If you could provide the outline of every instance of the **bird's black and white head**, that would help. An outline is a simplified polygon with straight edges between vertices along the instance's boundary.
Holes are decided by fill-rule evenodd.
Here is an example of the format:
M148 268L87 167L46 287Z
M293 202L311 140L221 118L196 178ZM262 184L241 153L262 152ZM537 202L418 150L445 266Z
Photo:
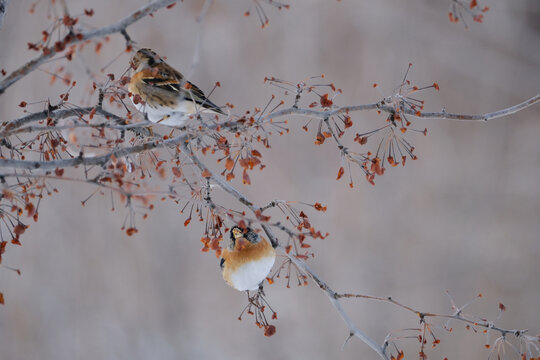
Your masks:
M230 233L230 243L229 245L230 249L234 249L236 245L237 240L242 238L248 241L249 243L254 244L259 243L260 239L259 235L252 229L248 227L245 230L240 227L236 225L231 228Z
M230 231L230 237L232 241L236 241L235 240L244 236L244 230L238 226L236 226L236 225L232 227Z
M159 55L151 49L147 48L144 48L137 51L130 60L130 64L131 68L135 71L139 71L144 68L153 67L163 61Z

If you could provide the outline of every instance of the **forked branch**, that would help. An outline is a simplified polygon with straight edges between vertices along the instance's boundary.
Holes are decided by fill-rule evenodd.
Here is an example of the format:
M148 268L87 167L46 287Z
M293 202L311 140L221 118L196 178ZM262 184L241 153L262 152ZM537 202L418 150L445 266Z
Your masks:
M119 21L108 26L94 30L79 33L71 37L70 45L78 43L96 38L100 38L112 34L125 32L127 27L146 16L160 9L176 2L178 0L156 0L133 12ZM8 75L4 80L0 81L0 94L4 93L6 89L22 78L36 69L58 53L53 45L45 52L41 55L25 64Z

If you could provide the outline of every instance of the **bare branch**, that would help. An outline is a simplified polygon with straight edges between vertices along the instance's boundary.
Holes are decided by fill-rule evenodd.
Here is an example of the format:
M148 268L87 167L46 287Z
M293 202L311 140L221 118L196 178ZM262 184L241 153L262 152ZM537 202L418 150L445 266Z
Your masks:
M388 360L388 356L385 353L382 347L360 330L352 321L348 315L341 306L336 293L310 269L308 265L291 254L288 254L283 248L278 245L278 240L269 226L263 223L261 226L269 238L272 244L280 248L291 260L294 264L309 274L319 286L319 287L325 291L331 302L347 325L354 336L358 337L375 351L383 359ZM188 147L184 142L180 144L182 150L194 163L201 171L207 174L207 178L209 178L224 190L249 208L252 212L256 213L259 208L255 206L241 193L219 176L212 173L198 158Z
M264 120L269 120L293 114L324 119L335 115L353 112L371 110L379 110L391 113L395 112L394 107L386 105L382 102L377 103L339 107L324 111L307 108L301 108L291 107L270 113L264 117ZM453 120L474 121L486 121L506 116L513 114L540 102L540 93L535 96L521 103L498 111L477 115L459 114L447 113L446 111L436 112L416 112L408 110L404 113L421 118L427 118Z
M188 156L201 171L210 174L209 178L210 178L215 182L225 191L234 197L238 199L241 203L245 205L252 210L255 209L252 202L250 202L247 198L218 175L213 174L198 158L191 149L188 148L187 144L184 142L180 144L181 150Z
M157 140L134 146L121 148L101 156L89 157L84 157L82 153L77 157L69 159L46 161L18 160L16 159L0 159L0 167L7 167L32 170L32 169L51 170L58 168L62 168L73 167L81 165L104 165L113 157L117 158L158 148L177 145L187 140L187 135L182 135L180 136L165 140Z
M263 211L273 206L258 207L245 196L219 175L213 173L198 157L191 148L189 142L195 135L184 132L182 135L165 140L160 139L131 147L120 148L102 156L88 157L81 156L70 159L47 161L39 161L8 159L0 159L0 167L7 167L31 170L37 169L44 170L50 170L81 165L105 165L113 156L117 158L158 148L169 146L178 146L185 155L198 167L205 178L218 186L248 208L258 218ZM481 322L468 319L459 313L447 314L423 313L389 298L350 294L339 294L331 288L302 260L279 245L277 237L273 232L272 226L287 232L287 228L278 223L272 224L261 221L260 225L275 248L279 247L295 266L309 275L325 293L349 329L349 334L358 338L374 350L381 359L389 360L389 356L386 351L387 343L379 345L355 325L340 303L340 298L363 298L387 302L412 312L422 319L429 317L438 317L452 319L498 331L503 335L512 334L518 337L527 330L511 330L495 327L493 323L487 321ZM322 118L342 151L346 151L329 122L329 117L336 114L375 109L392 113L394 108L383 103L368 104L336 108L325 111L320 111L293 107L268 114L264 119L267 120L293 114ZM111 117L119 121L125 120L100 108L88 107L76 109L61 109L55 108L14 120L7 124L4 134L14 128L18 127L23 130L22 126L52 116L56 119L87 114L96 109L102 116ZM482 115L459 115L443 113L435 113L411 114L420 117L429 117L465 120L486 120L511 114L528 107L540 101L540 94L525 102L499 111ZM224 123L205 126L204 131L212 130L219 126L221 128L237 128L240 123L230 120ZM40 177L37 173L32 177Z
M501 333L501 335L512 334L518 336L527 332L529 330L523 329L519 330L515 329L506 329L495 326L492 322L486 321L476 321L465 318L462 314L461 309L456 309L455 314L440 314L428 312L422 312L414 309L395 300L391 297L382 297L359 294L353 294L345 293L343 294L335 294L339 298L361 298L386 302L397 306L415 314L421 319L429 317L438 317L458 320L469 324L497 331Z
M379 345L356 326L352 320L342 307L339 301L339 295L326 284L305 262L299 259L291 253L287 253L284 248L280 248L283 252L296 266L310 275L311 277L325 293L342 318L349 328L351 334L364 342L371 348L383 359L387 360L389 359L382 346Z
M512 334L519 337L528 331L526 330L506 329L495 326L492 322L473 320L467 318L459 311L453 314L440 314L418 311L409 306L400 303L390 297L380 297L357 294L340 294L336 292L326 283L303 261L290 252L287 252L282 246L276 246L300 269L308 274L325 293L344 321L347 325L350 331L350 336L355 336L372 348L382 359L389 359L388 354L386 352L387 344L379 345L372 339L356 326L352 320L342 307L339 299L344 298L362 298L381 301L390 303L415 314L422 320L428 317L436 317L453 319L467 323L471 325L483 327L487 329L498 331L501 335ZM207 179L209 179L250 209L254 214L259 209L266 209L273 206L271 204L262 208L258 208L241 193L218 175L213 174L200 160L184 141L180 145L182 150L205 175ZM270 226L275 226L275 224L267 224L261 223L263 229L271 241L277 243L277 239L271 230Z
M183 143L188 139L187 134L163 141L158 140L128 148L119 149L102 156L88 158L81 156L71 159L48 161L37 161L10 159L0 159L0 167L9 167L25 169L51 169L77 166L83 164L91 165L104 164L113 156L119 157L146 151L165 146L181 145L188 155L202 171L208 170L191 151ZM379 103L340 107L325 111L292 107L271 113L265 116L265 121L288 115L295 114L326 119L336 114L377 109L391 113L395 111L393 107ZM434 113L411 113L411 115L424 118L435 118L457 120L480 120L485 121L515 113L540 102L540 93L530 99L517 105L501 110L480 115L451 114L446 112ZM15 127L19 127L30 122L47 118L52 115L56 118L63 118L75 115L79 116L88 113L94 109L93 107L74 109L56 109L52 111L47 110L17 119L9 123L7 129L0 135L5 136L6 132ZM239 193L223 179L213 176L212 178L226 191L236 197L253 211L257 211L253 204ZM98 107L95 111L118 122L123 122L122 118ZM235 122L228 122L221 125L223 127L235 127ZM342 152L345 149L334 134Z
M423 118L443 119L450 120L473 121L487 121L498 118L510 115L516 113L537 103L540 102L540 93L535 96L521 103L504 109L489 113L477 115L452 114L444 111L440 112L424 112L418 115L412 112L407 112L408 114Z
M115 33L120 33L133 23L150 14L177 1L178 0L156 0L139 9L117 22L108 26L98 29L81 33L74 37L70 44L74 44L95 38L101 37ZM47 52L32 60L11 73L4 80L0 82L0 94L2 94L7 88L37 68L58 53L53 45Z
M390 112L392 108L388 106L382 108L379 103L373 103L371 104L366 104L360 105L339 107L331 110L324 111L307 108L302 108L292 107L273 112L263 117L263 120L269 120L285 116L294 114L309 117L315 117L323 119L328 118L334 115L345 113L360 111L374 110L379 109Z
M107 111L98 106L94 107L90 107L69 109L59 109L59 106L50 106L48 109L41 112L34 113L17 119L12 120L6 123L4 130L0 133L0 137L7 136L11 131L29 123L49 118L56 119L62 119L72 117L79 117L91 113L95 108L95 112L102 115L118 124L124 123L126 119Z
M123 131L131 131L138 134L150 135L150 132L147 127L151 127L152 123L148 122L149 123L143 122L124 125L115 125L118 123L111 121L106 121L99 123L78 123L58 126L34 125L19 128L12 131L0 132L0 136L6 135L13 135L23 133L29 133L45 131L53 131L70 130L78 128L103 129L111 129Z

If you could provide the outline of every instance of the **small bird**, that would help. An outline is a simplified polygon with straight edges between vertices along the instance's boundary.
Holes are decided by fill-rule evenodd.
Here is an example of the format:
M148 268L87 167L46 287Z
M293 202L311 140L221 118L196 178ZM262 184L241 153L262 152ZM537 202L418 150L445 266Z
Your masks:
M150 49L145 48L137 51L130 61L131 71L131 77L128 87L129 92L134 95L130 98L139 112L145 113L149 121L170 126L182 126L187 120L200 113L226 114L219 107L209 100L199 88L185 79L183 75L165 62L159 55Z
M269 273L275 261L276 254L274 249L268 241L249 228L244 230L238 226L233 226L230 232L230 241L227 247L223 251L220 263L224 280L231 286L240 291L257 290Z

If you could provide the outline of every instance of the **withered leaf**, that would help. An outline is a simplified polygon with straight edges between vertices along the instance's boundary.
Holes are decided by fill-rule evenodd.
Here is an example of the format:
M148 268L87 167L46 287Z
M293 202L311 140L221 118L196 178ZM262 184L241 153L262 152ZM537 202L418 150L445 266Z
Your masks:
M234 160L232 158L228 157L227 158L225 164L226 169L230 171L233 169L234 165Z
M208 178L212 176L212 175L208 169L205 169L203 170L201 175L206 178Z
M274 335L276 331L276 327L273 325L269 325L265 327L264 335L268 337L272 336Z
M325 94L320 97L320 103L322 107L329 107L333 105L333 101L330 99L328 97L329 94Z
M340 178L343 176L344 172L344 168L342 167L340 167L340 170L339 168L337 176L336 180L342 179Z
M249 185L251 184L250 178L246 170L247 169L244 169L242 179L243 177L243 183Z
M182 172L180 168L178 167L173 167L172 170L173 175L176 177L180 178L182 176Z

